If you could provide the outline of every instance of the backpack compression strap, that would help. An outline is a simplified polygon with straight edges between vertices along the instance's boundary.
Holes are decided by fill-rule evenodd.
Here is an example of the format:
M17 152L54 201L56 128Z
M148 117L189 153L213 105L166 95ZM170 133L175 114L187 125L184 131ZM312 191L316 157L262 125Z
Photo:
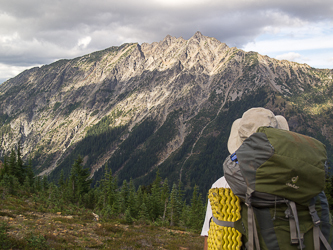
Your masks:
M299 223L296 205L295 202L291 201L288 201L288 207L290 208L292 216L289 216L290 227L291 239L291 244L299 244L299 249L301 249L301 250L306 247L305 246L303 243L303 238L299 227Z
M238 220L234 222L229 221L225 221L219 220L212 215L212 220L219 226L226 227L230 227L235 228L235 223L239 221L241 221L241 219Z
M254 216L253 208L251 204L251 197L254 191L250 188L248 186L247 190L245 203L248 208L248 248L249 250L253 250L254 248L254 242L256 246L256 250L260 250L259 238L258 236L257 229Z
M320 239L322 243L323 243L327 250L332 250L332 249L327 240L323 234L320 229L320 224L321 222L319 217L315 208L315 204L314 204L310 206L309 205L309 209L312 220L314 224L313 231L314 249L316 250L320 250Z
M286 218L290 219L289 220L290 233L291 241L290 241L292 245L296 245L300 243L298 242L304 242L304 234L301 233L300 235L300 239L299 239L297 231L297 225L294 216L290 207L290 205L289 205L285 212ZM286 203L288 204L288 200Z

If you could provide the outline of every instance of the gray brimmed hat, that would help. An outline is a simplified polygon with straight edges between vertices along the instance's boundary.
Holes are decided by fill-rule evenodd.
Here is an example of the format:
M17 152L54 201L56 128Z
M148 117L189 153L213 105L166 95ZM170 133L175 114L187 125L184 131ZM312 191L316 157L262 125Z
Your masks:
M242 116L242 118L236 119L232 125L230 134L228 142L228 149L230 153L233 153L240 147L244 140L254 133L255 133L258 128L262 126L268 126L285 130L289 130L289 127L287 121L283 116L279 115L275 116L272 111L261 107L256 108L252 108L246 111Z

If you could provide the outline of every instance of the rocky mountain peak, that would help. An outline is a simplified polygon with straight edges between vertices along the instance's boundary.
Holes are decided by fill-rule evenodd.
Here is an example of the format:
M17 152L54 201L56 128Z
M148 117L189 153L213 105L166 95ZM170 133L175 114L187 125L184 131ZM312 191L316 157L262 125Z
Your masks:
M176 38L169 35L168 35L163 39L162 43L167 45L171 45L176 39Z
M200 31L198 31L191 37L194 39L198 40L200 42L201 39L206 38Z
M201 182L201 178L212 178L208 173L218 174L215 169L220 169L216 164L224 160L227 153L224 140L228 137L226 126L230 125L231 120L241 117L243 110L254 105L270 107L275 114L286 115L291 122L289 127L306 130L304 122L321 121L309 126L314 134L319 133L333 145L332 137L326 136L333 134L333 128L319 116L309 119L308 115L323 114L322 117L330 117L332 79L333 71L317 70L300 64L277 60L251 52L245 52L236 48L231 48L214 38L205 36L198 31L189 40L168 35L160 42L138 44L132 43L110 48L70 60L61 60L49 65L29 70L0 85L0 125L1 151L2 155L8 154L20 140L22 147L22 154L27 158L32 155L37 172L57 176L61 169L67 170L79 153L83 157L85 166L90 168L93 174L106 164L111 167L113 173L119 175L120 180L132 178L142 183L158 168L166 178L168 170L175 182L177 177ZM296 109L304 95L303 109ZM311 89L315 90L316 99L312 99ZM198 166L204 166L210 171L204 171ZM222 158L213 162L208 159Z

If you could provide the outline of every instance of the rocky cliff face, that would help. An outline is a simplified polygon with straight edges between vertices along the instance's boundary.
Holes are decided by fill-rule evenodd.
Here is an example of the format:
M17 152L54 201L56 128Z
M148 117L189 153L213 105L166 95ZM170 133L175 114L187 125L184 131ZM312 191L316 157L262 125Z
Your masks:
M203 155L213 151L207 158L220 159L215 164L220 164L227 154L225 145L232 120L240 117L243 111L254 106L259 105L270 108L277 114L286 115L292 130L309 134L325 141L329 150L333 142L331 120L332 122L332 70L317 70L306 65L285 61L280 61L252 52L245 52L236 48L229 48L226 44L197 32L190 40L168 36L163 41L150 44L125 44L119 47L113 47L70 60L61 60L49 65L28 70L2 84L0 88L1 155L6 154L20 142L23 149L23 156L33 156L36 169L40 174L58 173L60 169L69 169L71 160L80 154L93 173L106 163L111 164L111 169L123 179L132 177L140 183L146 183L158 166L163 175L174 181L180 178L190 185L200 182L198 168L213 180L222 170L212 170L213 166L208 162L202 164ZM209 147L213 144L217 151L216 143L222 144L219 154Z

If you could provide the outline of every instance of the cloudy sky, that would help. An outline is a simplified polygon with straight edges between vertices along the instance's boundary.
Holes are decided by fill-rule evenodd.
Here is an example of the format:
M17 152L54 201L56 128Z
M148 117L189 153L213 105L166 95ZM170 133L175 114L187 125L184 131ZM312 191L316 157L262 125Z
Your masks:
M161 41L167 35L189 39L198 30L204 35L216 38L231 47L235 46L246 51L256 51L262 54L278 59L285 59L307 64L313 67L333 69L333 0L327 0L92 0L1 0L0 8L0 83L16 75L25 69L50 63L63 58L72 58L128 42L148 43Z

